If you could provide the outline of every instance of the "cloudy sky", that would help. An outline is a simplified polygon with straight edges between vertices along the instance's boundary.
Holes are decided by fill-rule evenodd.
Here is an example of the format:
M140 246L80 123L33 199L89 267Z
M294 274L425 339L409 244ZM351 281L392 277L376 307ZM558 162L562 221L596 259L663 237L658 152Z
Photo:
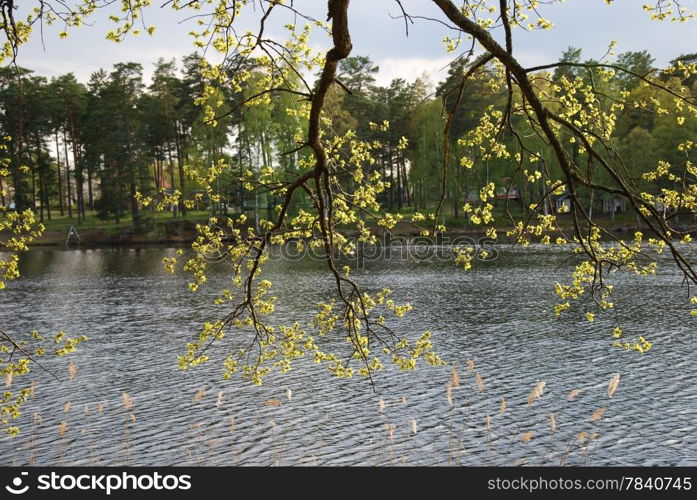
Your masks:
M584 57L601 57L612 39L618 42L617 52L648 49L660 67L682 53L697 52L697 21L685 23L659 23L651 20L641 7L647 0L615 0L611 6L606 5L605 0L567 0L563 4L544 8L542 13L555 24L554 30L529 33L518 30L515 35L515 54L525 65L534 65L556 61L563 50L570 46L583 48ZM106 18L107 12L96 14L91 25L72 31L67 39L58 39L57 34L63 27L44 27L43 41L38 35L22 50L19 60L20 64L48 77L72 71L81 81L86 81L91 73L100 68L109 69L115 62L134 61L142 64L148 77L154 61L161 57L167 59L178 58L192 51L191 39L187 34L192 25L181 12L177 13L168 8L160 9L161 0L153 0L155 6L146 11L145 23L157 25L156 35L150 37L141 35L118 44L105 40L104 34L112 25ZM388 83L392 78L401 77L411 80L425 72L434 83L443 77L445 67L451 59L445 55L441 40L449 32L443 25L418 19L409 29L409 36L405 36L404 21L396 18L400 12L395 0L352 0L349 12L355 55L368 55L380 66L379 83ZM443 18L428 0L401 0L409 14ZM295 6L321 19L326 11L326 2L322 0L295 0ZM281 12L269 31L271 36L283 37L282 24L293 19ZM326 36L317 32L312 42L317 49L328 47ZM240 20L242 28L253 28L252 15ZM683 0L684 6L697 10L697 0Z

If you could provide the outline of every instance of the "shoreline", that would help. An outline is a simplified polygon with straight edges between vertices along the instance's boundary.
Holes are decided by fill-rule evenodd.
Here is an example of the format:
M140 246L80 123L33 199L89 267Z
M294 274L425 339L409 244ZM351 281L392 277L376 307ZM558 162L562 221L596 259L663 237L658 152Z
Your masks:
M160 225L152 230L137 232L132 229L111 233L104 229L83 229L77 228L79 238L69 238L65 235L56 231L48 231L31 243L30 247L37 247L49 248L54 247L87 248L132 247L151 247L161 246L184 247L189 245L195 240L195 224L190 221L181 221L182 226L177 232L164 231ZM457 238L467 237L479 239L486 237L485 232L479 229L469 228L453 228L439 235L437 239L451 240ZM646 228L629 225L618 225L607 228L609 232L621 239L632 237L636 231L647 232ZM389 232L391 238L407 238L412 239L423 238L417 229L413 227L397 227ZM505 232L510 230L510 227L496 228L500 236L499 240L502 244L506 242ZM693 233L697 233L697 225L691 225L680 229ZM382 230L374 233L379 237L385 237L386 231ZM572 231L573 227L562 227L563 231ZM551 235L558 236L562 234L557 231Z

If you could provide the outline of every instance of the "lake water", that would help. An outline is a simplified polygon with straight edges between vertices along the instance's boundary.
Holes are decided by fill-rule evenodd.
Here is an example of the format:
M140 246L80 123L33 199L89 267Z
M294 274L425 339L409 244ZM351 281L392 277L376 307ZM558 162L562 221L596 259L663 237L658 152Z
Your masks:
M569 275L572 265L560 251L542 247L521 249L501 248L497 260L464 273L449 262L413 262L395 258L372 260L355 277L369 290L392 287L396 302L410 302L415 309L393 325L400 334L412 337L431 329L438 354L458 366L463 385L453 390L451 406L446 393L451 368L421 367L409 374L388 369L376 376L374 389L363 377L337 381L323 368L305 361L287 375L271 375L260 388L236 378L224 381L220 355L204 366L185 372L177 370L176 357L204 321L218 318L222 309L212 305L213 287L192 295L185 287L185 278L164 273L160 259L174 255L174 248L35 250L23 258L23 277L0 293L0 322L4 331L19 336L36 329L45 334L61 330L91 338L69 357L78 369L75 378L69 379L66 358L50 362L48 366L62 376L60 383L39 370L29 375L36 383L35 397L27 403L18 423L23 433L17 438L0 437L2 465L186 465L371 465L382 464L439 465L587 464L600 465L697 465L697 367L694 345L694 322L680 277L666 264L655 278L616 277L617 301L626 332L646 335L656 345L649 354L627 353L611 346L610 323L601 317L592 324L578 318L559 320L553 316L553 284ZM333 285L320 263L307 259L295 262L275 260L266 269L280 296L277 316L287 321L309 319L315 303L330 296ZM528 408L528 394L540 380L547 382L543 396ZM485 385L481 394L467 366L472 359ZM615 372L622 376L614 398L607 397L607 386ZM221 286L227 278L222 267L210 281ZM126 391L133 400L132 409L125 409L120 396ZM606 410L599 421L591 420L591 415L603 406ZM499 415L500 397L506 398L507 410ZM571 402L565 397L574 388L581 391ZM528 443L520 437L532 430Z

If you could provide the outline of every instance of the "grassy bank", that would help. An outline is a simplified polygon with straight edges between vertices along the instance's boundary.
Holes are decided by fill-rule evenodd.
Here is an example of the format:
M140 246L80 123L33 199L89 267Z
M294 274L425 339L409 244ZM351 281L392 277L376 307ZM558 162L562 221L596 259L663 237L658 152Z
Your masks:
M80 245L94 246L153 244L184 244L191 241L195 235L195 227L197 223L205 223L210 215L209 211L190 211L183 216L174 217L171 212L143 212L140 227L136 229L130 216L125 216L117 222L98 218L95 212L87 211L85 220L78 222L76 216L58 215L54 213L51 220L44 218L45 232L34 244L41 246L65 245L72 226L77 231ZM608 214L599 214L593 218L595 222L620 236L624 234L633 234L633 230L642 230L635 215L624 211L612 219ZM449 213L439 217L438 223L446 224L448 235L483 235L482 227L472 224L461 214L457 217ZM412 207L405 207L399 213L404 217L390 233L397 236L417 236L420 228L409 222L414 211ZM512 225L502 205L493 210L496 220L500 222L499 235L510 230ZM558 215L559 226L564 230L572 231L571 215ZM78 238L73 235L70 239L70 244L78 244ZM514 212L510 215L521 221L522 214ZM377 232L381 233L384 229L373 224Z
M76 215L53 215L51 220L44 218L43 224L46 228L42 236L35 241L33 245L65 245L72 226L77 232L77 236L70 236L70 244L97 245L106 245L152 243L183 243L189 241L193 238L196 224L207 221L209 213L205 211L190 211L184 216L174 217L168 212L145 213L137 230L129 214L118 221L99 219L95 212L88 211L84 220L78 222Z

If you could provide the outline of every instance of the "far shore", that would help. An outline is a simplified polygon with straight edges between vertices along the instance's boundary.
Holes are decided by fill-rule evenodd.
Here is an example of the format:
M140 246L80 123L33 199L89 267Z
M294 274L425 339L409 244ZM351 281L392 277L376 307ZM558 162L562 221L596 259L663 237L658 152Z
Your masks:
M151 221L138 231L126 224L120 227L108 226L68 224L66 228L48 226L43 235L32 243L33 247L104 247L171 246L186 246L194 240L196 223L205 223L206 217L198 219L179 219ZM477 240L487 237L481 228L465 224L463 219L463 224L458 227L454 223L449 224L446 232L440 233L435 242L450 243L457 238L467 237ZM613 236L619 239L631 239L636 231L647 232L646 228L640 227L635 224L620 223L614 224L602 221L603 225L609 233L606 238ZM419 228L409 222L403 221L389 232L389 238L405 238L421 240ZM510 240L505 233L512 228L504 226L496 229L499 235L498 241L505 244ZM561 231L551 235L553 239L564 233L569 236L574 229L570 226L561 226ZM690 225L679 228L697 236L697 225ZM377 226L374 230L376 235L384 236L384 228ZM390 240L383 237L381 243ZM69 236L72 226L75 231Z

